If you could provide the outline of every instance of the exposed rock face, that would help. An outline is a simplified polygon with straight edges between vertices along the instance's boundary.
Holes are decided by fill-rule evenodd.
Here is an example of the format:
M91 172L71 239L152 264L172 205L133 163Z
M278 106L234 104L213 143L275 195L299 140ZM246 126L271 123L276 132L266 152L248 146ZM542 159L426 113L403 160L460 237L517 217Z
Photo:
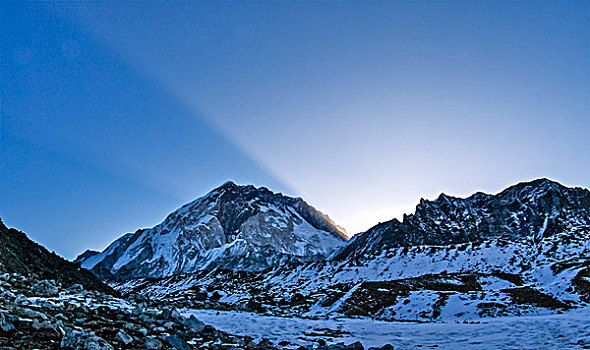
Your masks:
M68 286L75 284L79 284L83 286L87 289L100 291L114 294L114 290L99 280L91 273L49 251L43 247L27 238L24 233L14 229L7 228L0 219L0 272L18 273L27 276L33 276L39 280L52 280ZM51 286L51 282L42 282L35 287L39 289L40 294L56 294L55 286Z
M337 260L364 259L389 248L422 245L444 245L483 241L490 239L501 238L513 241L528 239L538 240L562 232L590 224L590 190L579 188L568 188L558 183L545 179L539 179L530 182L520 183L505 190L496 195L477 193L465 199L452 197L442 194L434 201L421 200L414 215L404 216L402 223L396 219L380 224L357 236L335 256Z
M81 265L102 278L123 280L136 277L161 277L207 269L219 268L237 270L257 271L288 262L299 261L304 262L323 259L347 239L342 229L334 224L328 217L309 205L300 198L293 198L274 193L265 188L256 188L252 186L240 186L229 182L204 196L186 205L171 214L160 224L155 227L123 236L99 254L86 253L77 259Z

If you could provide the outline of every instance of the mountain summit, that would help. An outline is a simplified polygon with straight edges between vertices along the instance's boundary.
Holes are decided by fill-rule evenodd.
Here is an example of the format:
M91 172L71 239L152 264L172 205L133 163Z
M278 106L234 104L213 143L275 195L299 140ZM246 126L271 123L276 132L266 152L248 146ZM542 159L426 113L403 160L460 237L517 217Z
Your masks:
M160 277L215 268L251 271L263 270L287 262L299 261L305 262L324 258L347 239L343 229L338 226L326 215L315 209L300 198L294 198L271 192L266 187L243 186L228 182L170 214L162 223L152 228L139 230L122 236L101 253L87 253L80 256L76 261L100 277L121 280L137 277Z

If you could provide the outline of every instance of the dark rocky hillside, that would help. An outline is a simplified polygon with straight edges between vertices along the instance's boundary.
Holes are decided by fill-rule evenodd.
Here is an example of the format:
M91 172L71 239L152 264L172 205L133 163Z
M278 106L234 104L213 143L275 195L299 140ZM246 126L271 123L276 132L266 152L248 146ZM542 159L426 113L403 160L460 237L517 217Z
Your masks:
M0 272L9 273L17 273L23 275L32 277L39 280L52 280L65 286L70 286L76 284L80 284L86 289L99 291L111 294L116 293L113 289L99 280L91 273L75 264L64 259L49 251L45 248L29 239L26 234L15 229L7 228L0 219Z

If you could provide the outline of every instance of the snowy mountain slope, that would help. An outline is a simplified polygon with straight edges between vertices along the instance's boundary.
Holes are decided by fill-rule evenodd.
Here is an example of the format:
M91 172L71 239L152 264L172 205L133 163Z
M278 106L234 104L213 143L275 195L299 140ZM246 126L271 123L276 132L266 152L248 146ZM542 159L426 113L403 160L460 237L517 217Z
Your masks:
M386 244L383 240L399 237L375 228L353 240L330 260L298 264L262 271L237 274L233 271L213 270L155 280L138 279L112 285L122 293L140 293L153 298L162 298L186 307L262 312L267 314L311 317L340 316L367 316L385 320L435 321L440 320L471 320L483 317L560 312L571 308L586 307L590 301L590 229L586 190L570 189L546 180L539 180L512 187L496 196L478 195L463 199L442 198L443 203L420 204L415 215L405 218L416 229L438 229L436 234L426 233L423 239L436 240L437 244ZM453 241L453 232L462 232L464 237L467 242ZM466 211L482 218L463 219ZM414 239L420 235L419 231L409 236ZM451 237L450 242L436 237ZM493 227L501 231L489 231ZM479 230L476 236L471 230Z
M111 285L123 293L139 293L150 297L177 303L182 307L209 308L261 312L276 315L315 317L334 316L366 316L387 320L405 320L426 321L464 319L471 320L483 317L537 313L551 313L561 310L588 306L590 279L590 226L573 233L569 232L555 235L536 243L531 241L517 242L491 240L480 243L468 243L445 246L418 246L407 248L391 248L371 260L358 265L351 265L345 262L318 262L296 265L291 268L238 274L233 271L204 271L199 273L175 276L159 280L138 279Z
M300 198L293 198L252 186L241 186L228 182L204 196L182 207L168 216L162 223L152 228L126 234L114 242L104 251L97 254L86 252L77 259L81 266L104 278L124 280L135 277L162 277L176 274L216 268L253 271L260 270L292 261L310 261L324 258L347 239L343 229L334 224L328 217L309 205Z

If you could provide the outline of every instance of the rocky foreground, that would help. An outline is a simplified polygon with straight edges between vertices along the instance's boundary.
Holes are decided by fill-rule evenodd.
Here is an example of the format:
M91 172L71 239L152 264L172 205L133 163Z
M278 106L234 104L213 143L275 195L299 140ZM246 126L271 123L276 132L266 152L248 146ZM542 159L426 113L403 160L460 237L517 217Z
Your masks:
M278 347L266 339L232 335L205 324L193 316L182 315L176 308L163 302L152 302L139 296L120 297L118 293L78 266L61 258L28 239L24 233L5 227L0 220L0 350L52 349L97 350L126 349L170 350L213 349L277 349L294 345L287 342L279 342ZM359 342L349 345L339 344L326 346L325 340L318 339L316 349L365 349ZM390 345L382 349L392 349Z
M16 273L5 273L0 275L0 349L6 350L43 349L78 349L99 350L122 349L148 349L152 350L171 349L183 350L202 349L279 349L265 339L254 339L250 337L230 335L200 321L193 316L185 317L175 307L151 305L145 301L133 299L126 300L98 291L87 291L79 284L64 286L51 280L38 281ZM335 350L340 349L365 349L359 342L350 345L338 344L326 346L318 345L317 349ZM385 346L381 349L393 349L393 346ZM325 344L321 339L317 344ZM286 341L283 346L289 345Z

